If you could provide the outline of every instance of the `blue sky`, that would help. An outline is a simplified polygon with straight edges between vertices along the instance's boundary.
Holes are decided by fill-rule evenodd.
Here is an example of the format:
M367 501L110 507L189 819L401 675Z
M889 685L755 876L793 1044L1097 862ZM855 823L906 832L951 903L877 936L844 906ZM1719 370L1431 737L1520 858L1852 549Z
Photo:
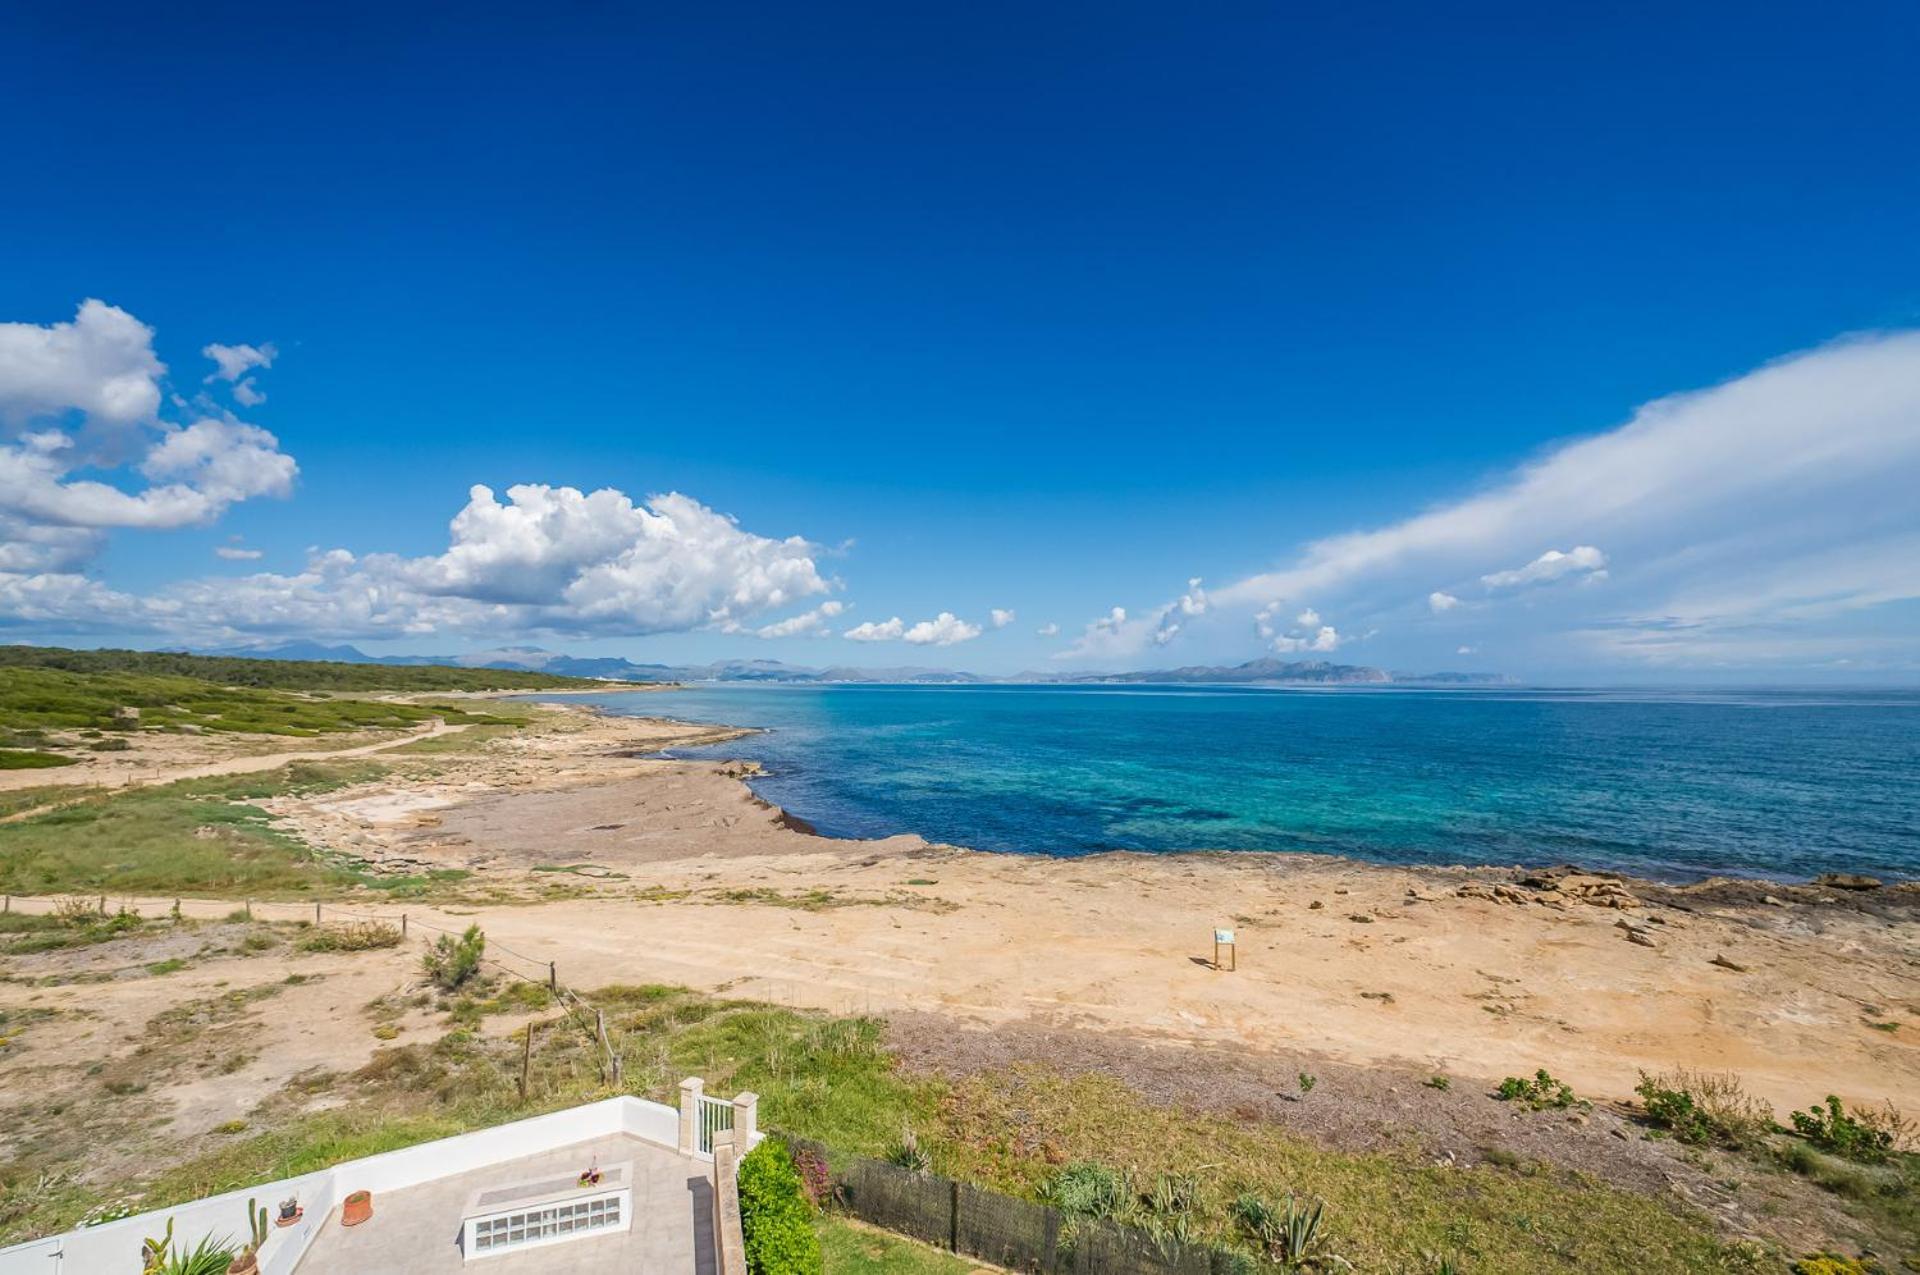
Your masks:
M1920 501L1920 166L1912 163L1920 21L1912 6L1596 6L952 6L471 6L454 18L381 6L11 9L0 17L0 91L9 106L0 286L0 623L9 639L215 645L306 636L383 651L464 650L511 642L659 660L751 656L815 663L1141 667L1278 655L1591 680L1913 678L1920 672ZM202 348L250 349L226 380Z

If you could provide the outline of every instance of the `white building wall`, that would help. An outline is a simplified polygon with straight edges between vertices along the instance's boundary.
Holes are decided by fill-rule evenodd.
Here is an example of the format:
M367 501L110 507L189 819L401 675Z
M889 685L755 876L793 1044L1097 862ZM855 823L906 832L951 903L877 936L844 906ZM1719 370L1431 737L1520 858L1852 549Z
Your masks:
M247 1234L246 1205L250 1197L276 1214L278 1202L292 1194L306 1211L300 1223L288 1228L272 1228L259 1256L262 1275L290 1275L339 1200L354 1189L373 1191L376 1211L382 1194L573 1144L622 1133L677 1149L679 1116L676 1109L627 1095L344 1163L316 1173L260 1185L0 1249L0 1275L138 1275L142 1240L162 1234L169 1218L174 1220L174 1246L188 1249L206 1235L239 1238Z

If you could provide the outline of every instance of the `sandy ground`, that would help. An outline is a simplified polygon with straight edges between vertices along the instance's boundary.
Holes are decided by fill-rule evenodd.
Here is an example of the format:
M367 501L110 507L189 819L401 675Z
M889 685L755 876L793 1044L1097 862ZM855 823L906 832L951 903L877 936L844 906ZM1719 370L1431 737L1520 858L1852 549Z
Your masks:
M270 771L292 762L361 757L404 744L468 729L466 725L449 725L437 718L418 730L363 732L350 738L374 737L373 742L341 746L342 737L314 737L306 748L288 748L281 737L234 734L184 735L154 733L127 737L132 746L125 752L87 754L74 765L48 770L0 770L0 791L51 786L117 788ZM26 817L37 811L24 811L10 817Z
M476 906L411 912L450 927L478 920L493 942L559 965L562 980L583 989L614 982L664 981L838 1011L926 1011L969 1026L1091 1030L1133 1040L1439 1072L1484 1083L1544 1066L1595 1098L1627 1098L1640 1071L1684 1066L1733 1071L1782 1114L1833 1091L1852 1101L1920 1105L1920 897L1912 885L1868 891L1727 884L1671 889L1574 874L1558 878L1495 870L1409 870L1297 855L1115 855L1068 860L976 853L902 836L877 842L828 841L796 830L743 785L744 764L671 761L643 754L666 743L711 741L731 733L574 711L479 751L436 756L385 782L271 805L302 836L405 870L423 863L473 869ZM532 907L479 903L534 884L569 896ZM1237 971L1212 968L1214 927L1237 930Z

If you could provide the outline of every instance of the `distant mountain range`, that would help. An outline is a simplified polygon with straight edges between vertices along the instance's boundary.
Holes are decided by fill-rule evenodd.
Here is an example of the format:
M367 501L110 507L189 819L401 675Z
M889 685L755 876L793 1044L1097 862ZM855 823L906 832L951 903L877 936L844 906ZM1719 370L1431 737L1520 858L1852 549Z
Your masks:
M1063 672L1029 671L1006 677L989 677L962 671L912 666L861 668L845 666L810 668L772 660L730 660L701 665L637 664L620 657L576 657L535 647L506 647L454 655L371 656L352 646L296 641L267 646L244 646L194 652L199 654L289 660L319 660L390 665L436 665L473 668L522 669L563 675L632 682L700 682L948 684L1005 683L1038 684L1136 684L1499 685L1512 683L1502 674L1458 672L1419 674L1395 673L1372 667L1316 661L1285 661L1266 657L1231 666L1196 666L1132 672Z

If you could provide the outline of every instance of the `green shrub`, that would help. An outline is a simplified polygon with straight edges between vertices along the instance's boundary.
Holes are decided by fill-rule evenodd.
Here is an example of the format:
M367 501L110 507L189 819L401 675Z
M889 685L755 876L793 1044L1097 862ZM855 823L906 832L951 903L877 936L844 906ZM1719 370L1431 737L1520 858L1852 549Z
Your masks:
M1052 1178L1046 1188L1046 1199L1064 1212L1100 1218L1112 1217L1126 1207L1131 1193L1127 1177L1123 1172L1092 1161L1080 1161L1068 1165Z
M381 921L355 921L343 926L334 926L318 929L302 938L297 945L303 950L325 952L339 951L352 952L373 950L398 946L402 935L397 927Z
M1496 1091L1499 1100L1519 1102L1534 1110L1572 1107L1577 1100L1571 1086L1554 1078L1544 1069L1538 1069L1533 1078L1509 1077L1503 1080Z
M1721 1144L1732 1147L1752 1146L1772 1126L1772 1109L1745 1093L1735 1076L1680 1070L1653 1076L1643 1072L1636 1088L1650 1122L1689 1145Z
M1838 1096L1828 1095L1825 1107L1816 1105L1808 1112L1794 1111L1790 1116L1794 1129L1813 1146L1846 1159L1865 1164L1882 1164L1890 1158L1894 1149L1899 1121L1895 1112L1883 1117L1863 1111L1847 1112Z
M485 936L479 925L471 925L457 939L451 935L442 935L429 946L422 958L423 970L430 982L441 989L449 991L457 990L473 979L478 972L485 948Z
M748 1268L752 1275L819 1275L824 1269L819 1241L811 1223L811 1210L801 1178L784 1141L769 1137L740 1161L737 1177L743 1236Z

